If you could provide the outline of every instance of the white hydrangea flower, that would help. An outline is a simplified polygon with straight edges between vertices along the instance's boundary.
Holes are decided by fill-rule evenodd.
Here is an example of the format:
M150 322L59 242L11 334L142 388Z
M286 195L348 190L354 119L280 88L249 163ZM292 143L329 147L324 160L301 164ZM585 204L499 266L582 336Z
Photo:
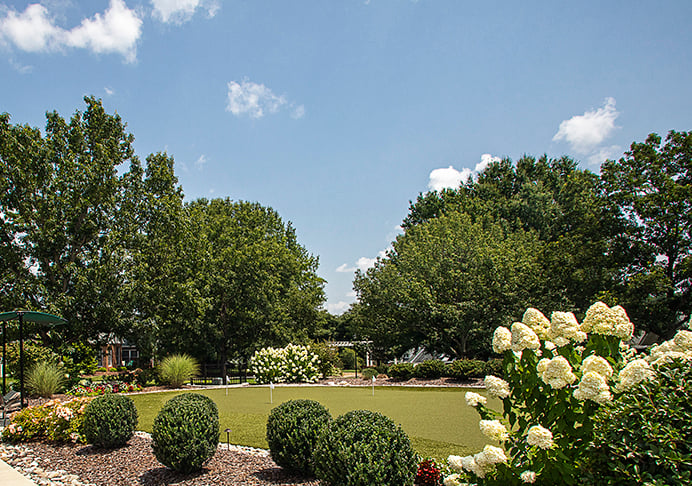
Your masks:
M456 471L461 472L463 469L463 463L462 459L465 459L460 456L454 455L450 455L447 460L448 463L451 468Z
M461 486L460 478L460 474L452 474L452 475L445 477L443 481L443 485L446 486Z
M537 371L542 381L550 386L554 389L560 389L574 382L577 378L572 371L572 368L568 361L562 356L557 356L557 357L550 359L545 358L540 360L537 366Z
M484 380L484 383L489 394L493 396L498 398L503 399L509 396L511 392L509 385L506 381L498 377L491 375L487 375Z
M630 321L625 311L621 306L617 306L610 308L602 302L597 302L588 309L581 327L582 331L590 333L615 336L626 341L631 339L634 330L634 326Z
M685 351L692 351L692 331L681 330L674 336L673 341L676 345Z
M505 426L498 420L480 420L479 425L481 432L487 437L491 439L499 442L503 442L508 440L509 436L508 432Z
M506 463L508 460L504 450L502 448L486 444L482 452L474 456L476 463L487 465L492 465L502 463ZM482 458L479 463L478 455Z
M485 405L487 404L487 398L477 393L473 392L466 392L465 398L467 405L472 407L476 407L480 404Z
M618 375L618 383L615 388L619 392L624 391L645 380L652 379L655 375L648 362L643 359L636 359L627 364L620 372Z
M495 352L501 354L507 350L511 349L512 343L512 333L508 328L500 326L501 327L496 328L493 335L492 345Z
M573 395L577 400L583 401L588 399L600 404L608 403L613 399L605 377L602 375L594 371L590 371L584 374L576 390L574 390Z
M556 311L551 314L550 338L559 346L563 346L572 341L579 343L585 341L587 338L587 334L581 330L581 327L573 313L569 312L562 312Z
M608 361L600 356L596 355L590 355L583 361L581 371L585 374L589 372L595 372L601 375L606 379L610 378L613 374L613 370L611 366Z
M520 478L522 482L531 484L535 483L537 477L535 472L528 470L521 473Z
M549 339L550 335L551 322L547 319L545 315L535 308L528 308L525 312L522 318L522 323L530 327L538 336L542 340Z
M528 430L527 441L530 445L538 447L545 450L550 449L554 444L553 440L553 436L550 430L543 427L539 425L535 425Z
M512 336L511 349L516 352L521 352L525 349L530 349L535 350L540 348L540 341L536 333L528 326L520 322L516 322L512 325L511 330Z

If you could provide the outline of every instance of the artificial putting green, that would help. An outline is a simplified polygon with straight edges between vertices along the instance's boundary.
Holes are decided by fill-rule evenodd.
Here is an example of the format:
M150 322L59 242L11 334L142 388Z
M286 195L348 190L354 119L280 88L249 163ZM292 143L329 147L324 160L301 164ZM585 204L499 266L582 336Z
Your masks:
M479 416L474 409L466 405L464 396L467 389L453 388L375 387L374 396L371 387L278 386L271 393L274 402L270 404L270 388L265 386L250 386L252 387L204 389L197 392L211 397L219 408L220 422L220 442L226 442L225 429L230 428L230 443L255 447L267 448L266 435L266 422L271 409L281 403L293 399L309 399L318 401L326 407L334 417L354 409L366 409L379 412L389 417L407 432L416 451L423 456L446 459L449 454L464 455L477 452L488 442L480 432L478 424ZM180 392L155 393L132 395L139 414L139 429L151 432L154 418L165 402ZM501 403L490 400L489 405L498 410Z

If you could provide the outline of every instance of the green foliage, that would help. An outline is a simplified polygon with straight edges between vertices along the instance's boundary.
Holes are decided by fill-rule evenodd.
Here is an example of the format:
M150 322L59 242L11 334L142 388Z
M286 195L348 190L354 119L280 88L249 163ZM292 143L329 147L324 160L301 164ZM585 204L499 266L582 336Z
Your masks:
M414 376L418 378L427 379L437 379L441 377L445 374L447 368L444 362L440 360L427 360L417 364L414 369Z
M364 410L355 410L342 415L330 423L319 438L314 455L316 477L326 486L362 486L367 485L390 486L402 486L413 485L418 464L416 455L405 432L387 417L378 413Z
M494 328L510 316L517 316L539 290L541 244L535 231L521 229L509 230L503 222L475 221L467 214L454 212L410 228L393 243L393 250L365 273L357 272L354 284L360 303L355 307L362 318L360 333L373 341L377 347L391 348L399 352L421 345L434 352L439 352L458 358L490 355L486 345Z
M49 398L63 389L66 382L64 369L53 362L38 362L28 371L26 384L30 393L42 397Z
M364 363L363 359L357 355L356 351L352 348L348 347L344 347L339 351L340 367L343 369L354 370L356 365L356 360L357 358L358 368L362 368Z
M40 362L57 364L59 361L59 356L48 348L31 341L24 341L24 369L25 373ZM7 343L7 371L10 376L18 379L20 372L20 350L19 342ZM3 351L0 348L0 353Z
M692 282L690 278L692 265L692 157L692 132L680 132L670 131L664 143L658 134L650 134L644 143L632 143L629 151L618 161L610 160L601 166L602 192L610 213L624 228L612 237L613 254L628 256L619 272L620 287L614 293L626 306L632 318L646 329L661 335L668 335L687 321L692 311Z
M168 356L162 360L159 366L159 375L162 382L173 388L179 388L186 383L199 372L199 364L195 359L185 354L177 354Z
M209 398L199 394L189 393L176 396L166 403L154 420L152 435L152 445L154 453L159 462L176 471L186 473L197 471L211 458L216 451L219 437L219 422L218 409L215 403Z
M460 360L457 360L449 364L447 368L447 374L448 376L457 380L467 380L473 378L480 378L488 374L494 374L492 373L487 373L487 369L486 362L479 360L471 360L464 359Z
M88 342L75 342L61 347L60 352L62 356L62 360L63 366L70 382L75 383L79 380L81 376L90 375L94 374L97 366L96 353L96 347Z
M621 396L611 405L600 410L595 420L594 447L588 467L592 477L592 484L626 485L635 484L689 484L692 480L692 368L689 361L675 360L657 367L655 378L637 385Z
M503 360L495 358L489 360L485 362L485 370L483 375L491 375L503 378L505 377L503 365Z
M377 376L378 374L377 370L374 368L364 368L361 372L361 374L362 378L368 380L372 380L372 378Z
M314 466L313 453L321 433L332 417L325 407L316 401L300 399L285 402L272 410L267 421L267 439L272 459L281 467L310 476L314 473Z
M137 411L131 398L117 394L108 394L96 398L87 405L84 415L83 424L83 432L87 442L98 447L113 448L125 445L132 436L137 425L138 418Z
M414 376L415 372L415 368L413 364L409 363L399 363L393 365L389 367L388 372L388 376L393 379L398 380L406 380L410 379Z
M37 440L46 440L54 442L68 442L85 443L82 426L85 410L92 398L76 398L65 402L58 400L52 400L42 405L25 408L13 415L11 423L2 430L2 439L11 442L25 442Z
M318 343L313 343L308 346L309 350L317 356L319 360L319 364L318 369L321 377L324 378L340 373L338 369L341 364L336 348L324 342L316 342Z

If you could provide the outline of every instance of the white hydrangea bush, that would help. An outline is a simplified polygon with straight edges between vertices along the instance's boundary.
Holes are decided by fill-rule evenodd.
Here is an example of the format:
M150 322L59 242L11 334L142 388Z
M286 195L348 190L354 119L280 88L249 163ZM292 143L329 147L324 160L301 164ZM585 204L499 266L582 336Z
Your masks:
M319 380L319 357L304 346L290 344L283 348L277 348L269 347L256 351L251 359L250 368L255 377L256 382L260 384L275 383L311 383Z
M571 312L552 312L550 320L537 309L529 308L520 322L494 330L492 349L503 356L504 379L494 376L485 377L486 394L503 401L503 412L497 412L487 407L487 397L474 392L466 393L466 403L477 410L481 418L479 426L483 434L502 447L488 446L476 455L448 457L448 465L454 473L446 478L445 484L509 485L538 484L581 484L580 462L585 455L593 436L593 416L598 409L643 380L653 379L657 365L675 358L692 360L692 331L680 331L673 339L652 348L648 356L640 356L625 343L632 338L634 328L622 306L609 307L600 301L588 309L581 324Z

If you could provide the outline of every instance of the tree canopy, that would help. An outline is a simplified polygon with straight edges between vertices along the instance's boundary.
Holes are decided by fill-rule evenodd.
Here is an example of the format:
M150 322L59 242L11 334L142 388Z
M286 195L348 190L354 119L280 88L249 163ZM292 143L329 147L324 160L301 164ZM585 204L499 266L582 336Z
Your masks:
M0 304L3 308L40 310L63 316L70 324L62 331L63 342L86 340L99 341L114 335L132 340L146 357L185 350L206 361L248 356L262 344L284 344L316 335L321 321L320 308L324 301L323 282L316 274L318 261L299 244L294 229L273 210L254 203L219 200L186 202L175 174L173 158L164 153L149 154L144 167L133 151L133 138L119 116L106 113L100 100L87 96L85 112L77 111L68 122L55 112L47 114L45 136L39 129L11 124L9 114L0 114L0 271ZM56 344L44 333L44 344Z

